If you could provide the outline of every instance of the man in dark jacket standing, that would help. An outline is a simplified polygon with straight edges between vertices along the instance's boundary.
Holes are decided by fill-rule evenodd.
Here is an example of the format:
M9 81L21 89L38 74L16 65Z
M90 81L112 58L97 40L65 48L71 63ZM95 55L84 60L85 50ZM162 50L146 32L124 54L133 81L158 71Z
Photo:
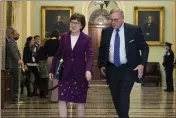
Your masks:
M165 43L166 51L166 52L164 56L163 65L165 69L166 78L166 82L167 88L164 90L168 92L173 92L174 91L173 82L173 73L174 63L173 65L174 61L174 54L172 50L171 51L171 46L172 44L167 42Z
M16 42L19 38L19 34L15 29L12 33L12 37L10 37L8 38L7 49L7 61L6 59L7 63L6 62L7 66L6 66L9 71L10 74L12 78L11 81L11 100L17 100L18 90L19 77L20 65L24 64L23 63L23 61L21 59L20 53L18 48L17 46L17 42Z
M14 28L9 26L8 28L7 26L6 33L6 37L5 42L6 46L5 49L6 47L5 51L6 49L5 54L5 69L8 69L7 64L7 44L11 37L13 37Z

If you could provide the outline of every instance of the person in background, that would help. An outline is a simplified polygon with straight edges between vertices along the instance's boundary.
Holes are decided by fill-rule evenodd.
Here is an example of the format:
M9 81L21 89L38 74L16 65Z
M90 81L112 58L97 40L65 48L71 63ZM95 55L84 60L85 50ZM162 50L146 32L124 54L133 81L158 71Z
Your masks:
M17 42L16 42L19 38L19 33L15 30L14 30L10 33L12 33L11 36L8 37L8 42L6 46L7 52L7 63L6 68L10 69L9 70L10 76L12 77L11 80L11 99L12 101L16 101L18 96L18 91L19 79L20 67L23 63L22 59L21 61L21 56L19 50L17 46Z
M76 103L77 111L77 117L79 117L83 118L85 113L84 106L86 102L88 88L88 84L92 77L93 57L93 50L91 46L91 38L87 35L82 32L85 26L86 21L85 20L85 16L81 14L77 13L76 13L71 16L70 21L70 32L67 33L62 35L61 37L59 49L53 59L50 71L49 77L53 80L57 61L63 58L64 64L63 75L61 79L60 81L59 79L59 104L58 102L59 108L59 113L60 117L67 117L67 107L66 102L71 102Z
M164 56L163 63L164 68L165 68L166 79L166 83L167 87L164 91L169 92L173 92L174 91L173 82L173 75L174 61L174 54L171 48L171 45L173 44L166 42L165 44L166 52Z
M41 99L42 98L46 98L46 97L48 93L48 72L47 61L47 57L44 53L44 46L41 45L37 53L37 59L39 62L39 66L38 64L40 79L41 79L40 86L41 84L40 88L42 92L40 94Z
M50 35L50 36L49 40L46 41L44 45L44 55L48 56L47 57L47 60L48 70L50 69L52 60L54 55L55 55L59 47L59 43L60 43L59 39L60 35L59 31L56 29L55 30L54 29ZM48 89L50 89L48 93L48 100L51 102L58 102L58 88L52 89L53 87L58 85L58 81L56 80L53 81L49 80L48 81Z
M35 36L34 37L34 44L33 55L36 57L38 51L40 46L40 37L41 36L37 35Z
M37 59L36 57L37 55L38 49L39 51L40 43L40 37L41 36L37 35L35 36L34 37L34 41L33 52L33 56ZM35 60L37 61L39 60Z
M35 48L36 46L39 50L40 42L40 37L41 36L37 35L35 36L34 37L34 42Z
M14 28L9 26L8 28L7 26L6 33L6 37L5 41L6 47L5 45L6 50L5 55L5 68L8 69L7 64L7 44L9 40L13 37L13 33L15 29Z
M34 54L32 54L36 61L37 65L40 63L38 63L39 61L37 58L37 53L39 49L40 45L40 37L41 36L37 35L35 36L34 37L34 41L33 52L32 53ZM38 96L36 95L38 95L36 85L37 87L37 84L35 80L34 82L34 89L33 87L34 91L34 95ZM32 75L32 77L33 77L33 76Z
M29 36L26 41L25 46L23 52L23 59L26 71L27 71L26 85L27 89L27 96L29 97L33 97L31 96L37 95L37 88L41 87L40 86L40 78L38 70L38 69L37 65L38 66L36 58L33 52L34 46L34 38L31 36ZM30 81L31 83L30 77L31 73L33 73L35 77L35 82L32 84L35 86L33 92L31 92L30 85ZM40 92L41 94L41 91L39 88Z

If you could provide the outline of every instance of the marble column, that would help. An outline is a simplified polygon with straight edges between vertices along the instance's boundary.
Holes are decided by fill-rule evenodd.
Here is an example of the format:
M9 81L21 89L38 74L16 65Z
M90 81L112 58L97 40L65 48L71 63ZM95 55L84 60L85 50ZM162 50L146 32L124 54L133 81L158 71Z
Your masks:
M0 60L1 64L0 62L0 68L1 70L5 68L5 16L4 12L5 6L5 2L0 2L0 51L1 49L0 54L0 58L1 56Z

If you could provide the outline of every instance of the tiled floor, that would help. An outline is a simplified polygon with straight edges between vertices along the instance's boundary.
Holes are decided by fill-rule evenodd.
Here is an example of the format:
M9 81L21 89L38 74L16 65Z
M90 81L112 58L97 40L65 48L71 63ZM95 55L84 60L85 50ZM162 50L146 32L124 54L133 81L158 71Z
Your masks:
M137 88L137 86L133 88L131 96L131 102L130 117L137 118L147 118L149 117L154 118L158 117L159 118L164 118L162 117L168 118L170 117L175 118L176 116L176 92L172 93L167 93L162 90L165 88L148 87L142 88L138 86ZM19 104L12 103L5 106L5 107L1 112L1 118L58 118L58 114L57 103L49 103L48 104L47 99L41 99L37 97L29 98L22 96L21 101ZM88 101L86 105L86 117L105 117L103 118L112 117L117 117L116 113L114 109L108 87L106 86L105 82L93 82L90 89L89 90L88 97ZM70 103L68 105L68 116L71 117L75 117L75 105Z

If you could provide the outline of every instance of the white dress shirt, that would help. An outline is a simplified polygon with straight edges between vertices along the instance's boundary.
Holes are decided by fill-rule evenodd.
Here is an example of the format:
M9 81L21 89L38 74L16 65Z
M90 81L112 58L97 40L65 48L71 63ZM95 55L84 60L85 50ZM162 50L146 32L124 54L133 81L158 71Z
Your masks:
M118 31L120 38L120 60L121 64L126 64L127 62L126 51L125 46L125 42L124 27L124 23L119 29L119 33ZM117 32L115 28L112 33L110 42L109 55L109 62L114 63L114 48L115 40L116 32Z
M75 46L77 41L79 37L80 36L72 36L71 34L71 47L73 51L74 46Z

